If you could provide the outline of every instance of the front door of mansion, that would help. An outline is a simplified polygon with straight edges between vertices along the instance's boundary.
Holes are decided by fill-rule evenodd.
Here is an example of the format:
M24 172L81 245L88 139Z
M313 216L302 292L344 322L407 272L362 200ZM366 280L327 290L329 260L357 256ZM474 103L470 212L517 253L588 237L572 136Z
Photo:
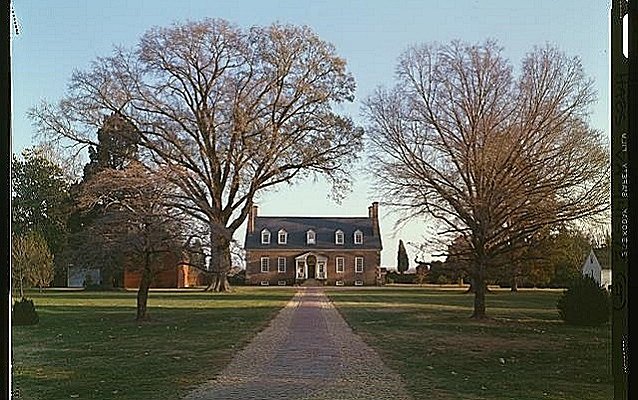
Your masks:
M311 255L307 257L306 262L308 268L307 275L307 279L314 279L315 277L315 271L317 263L317 257L313 255Z

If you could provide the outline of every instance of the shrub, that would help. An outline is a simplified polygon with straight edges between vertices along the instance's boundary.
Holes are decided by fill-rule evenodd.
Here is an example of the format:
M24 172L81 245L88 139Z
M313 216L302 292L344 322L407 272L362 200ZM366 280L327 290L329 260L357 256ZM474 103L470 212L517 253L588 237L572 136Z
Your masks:
M241 271L233 275L229 275L227 278L230 285L245 285L246 283L246 272L245 270L241 270Z
M588 276L580 276L572 280L568 288L558 300L557 305L561 318L566 322L573 325L596 326L608 322L611 312L609 295L606 289L600 287L592 277Z
M393 271L389 271L386 275L386 279L388 283L407 284L414 284L416 276L414 273L409 273L401 274L397 272Z
M84 279L83 286L85 291L99 291L103 290L102 284L98 282L94 282L92 277L90 274L86 274Z
M12 310L12 321L13 325L34 325L38 323L39 319L38 315L35 308L33 301L25 298L22 298L21 300L14 303Z
M428 282L428 272L429 272L427 268L417 268L417 272L415 278L415 283L420 284L424 284Z

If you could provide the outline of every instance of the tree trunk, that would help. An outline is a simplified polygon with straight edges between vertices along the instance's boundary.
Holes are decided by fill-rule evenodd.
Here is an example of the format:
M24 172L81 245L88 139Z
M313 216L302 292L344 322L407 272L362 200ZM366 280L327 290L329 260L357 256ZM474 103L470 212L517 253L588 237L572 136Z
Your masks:
M230 286L227 279L227 273L222 271L216 271L214 275L211 283L206 290L217 292L230 292Z
M512 277L511 284L511 292L517 292L518 290L518 280L516 275Z
M152 277L150 271L150 265L148 265L148 259L146 262L147 264L143 271L141 280L137 295L137 313L136 320L140 321L148 319L147 306L148 295Z
M205 290L207 291L222 292L229 292L231 288L228 281L227 276L230 270L231 259L230 256L230 240L222 234L216 233L211 233L211 257L210 264L213 271L213 277L211 282Z
M471 293L475 293L475 285L473 280L471 278L470 280L470 285L468 289L464 292L466 294ZM482 286L485 293L492 293L492 292L491 288L490 290L486 282L484 282Z
M66 272L66 268L56 266L54 270L54 277L52 286L57 287L65 287L67 284L67 279L68 273Z
M104 269L103 270L103 274L102 278L101 285L103 289L110 290L116 287L116 278L115 273L112 268L106 268Z
M487 290L487 286L485 280L485 265L481 263L477 266L477 270L472 279L472 285L474 289L474 310L471 318L478 319L487 319L486 310L485 297Z
M474 278L469 277L469 286L467 290L463 293L469 294L467 293L474 293Z

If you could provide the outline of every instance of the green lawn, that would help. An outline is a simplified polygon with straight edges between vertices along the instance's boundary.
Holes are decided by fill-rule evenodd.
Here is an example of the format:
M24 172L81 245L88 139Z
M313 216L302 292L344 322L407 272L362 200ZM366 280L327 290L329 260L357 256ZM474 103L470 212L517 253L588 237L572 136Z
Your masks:
M456 290L387 287L382 289L328 290L329 294L350 325L383 357L387 364L402 375L416 399L605 399L611 399L613 389L610 362L610 328L568 327L559 320L555 305L560 293L555 291L524 291L514 294L502 290L488 296L488 313L496 319L486 322L469 320L473 297ZM140 324L135 323L135 292L78 292L54 291L28 294L35 300L41 322L35 327L13 327L13 379L22 399L129 399L178 398L194 386L211 378L228 363L235 350L241 348L268 322L294 293L290 288L237 288L233 294L218 294L195 292L152 292L149 301L151 322Z
M498 291L487 296L487 312L494 320L479 323L468 318L472 313L473 295L457 290L443 290L432 288L385 288L381 289L345 290L330 290L328 294L353 329L371 346L376 349L387 364L401 375L416 399L497 399L536 400L540 399L609 400L613 398L613 381L611 373L610 326L592 328L567 326L560 320L555 307L560 291L521 291L517 293Z
M151 292L149 299L149 314L152 320L142 324L135 323L135 292L90 292L50 291L43 293L28 293L33 298L40 317L39 325L29 327L12 327L13 369L13 384L21 399L177 399L195 385L210 379L229 362L236 349L242 348L277 312L292 296L294 291L290 289L237 288L233 293L223 294L204 293L200 291Z

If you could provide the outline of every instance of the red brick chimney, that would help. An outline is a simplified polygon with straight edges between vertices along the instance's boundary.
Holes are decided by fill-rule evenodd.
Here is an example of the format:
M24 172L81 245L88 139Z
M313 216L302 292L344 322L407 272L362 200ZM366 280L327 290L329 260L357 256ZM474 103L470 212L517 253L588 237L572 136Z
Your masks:
M248 217L248 222L247 229L248 233L253 233L255 229L255 218L257 217L258 211L258 206L256 205L252 205L251 209L249 210Z
M373 202L371 206L368 207L369 215L369 217L372 221L373 235L377 236L379 233L378 209L379 202Z

